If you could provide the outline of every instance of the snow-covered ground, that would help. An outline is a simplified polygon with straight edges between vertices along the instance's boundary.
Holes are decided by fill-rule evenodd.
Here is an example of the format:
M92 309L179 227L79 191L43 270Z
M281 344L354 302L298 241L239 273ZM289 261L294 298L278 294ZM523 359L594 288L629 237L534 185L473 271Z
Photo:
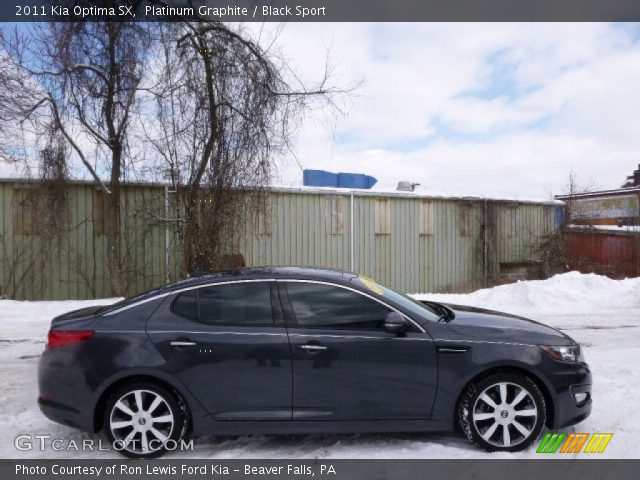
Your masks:
M523 282L477 291L467 295L421 294L415 296L441 301L485 307L522 315L538 320L565 331L582 344L594 377L592 416L566 431L595 432L613 432L614 436L605 453L599 457L618 458L640 458L640 451L636 442L640 435L640 416L635 408L640 402L640 279L612 280L605 277L571 272L542 281ZM0 458L38 457L61 458L119 458L116 452L22 452L15 449L14 438L20 434L45 433L79 442L83 439L98 438L51 422L39 412L35 400L37 395L36 374L38 357L43 348L50 319L59 313L89 305L110 303L116 300L51 302L21 302L0 300L0 383L3 387L0 396ZM460 436L453 434L378 434L372 435L249 436L219 439L196 439L194 452L172 453L173 458L201 457L220 458L244 457L255 458L486 458L487 454L476 449ZM517 454L491 454L501 458L537 458L533 449Z

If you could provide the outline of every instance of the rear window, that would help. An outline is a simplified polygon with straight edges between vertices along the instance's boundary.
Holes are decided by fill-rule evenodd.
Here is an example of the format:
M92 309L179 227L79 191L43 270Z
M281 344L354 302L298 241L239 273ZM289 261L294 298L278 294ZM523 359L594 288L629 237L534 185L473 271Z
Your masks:
M272 285L268 282L244 282L232 284L209 286L180 293L171 304L171 310L174 314L207 325L256 326L269 326L274 324L274 318L282 318L278 307L272 304Z
M177 315L197 322L197 290L190 290L178 295L171 305L171 311Z
M106 314L127 306L153 297L160 293L162 293L162 289L155 289L132 297L126 298L122 300L112 304L103 307L95 312L101 314Z

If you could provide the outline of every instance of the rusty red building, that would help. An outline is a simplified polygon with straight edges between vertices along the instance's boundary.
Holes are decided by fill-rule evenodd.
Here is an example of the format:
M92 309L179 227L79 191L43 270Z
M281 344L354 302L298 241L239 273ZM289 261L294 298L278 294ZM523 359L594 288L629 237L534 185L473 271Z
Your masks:
M607 275L613 278L619 278L640 276L640 166L628 177L620 188L615 189L557 196L556 198L565 202L565 227L563 231L566 259L569 268L588 273L593 272Z

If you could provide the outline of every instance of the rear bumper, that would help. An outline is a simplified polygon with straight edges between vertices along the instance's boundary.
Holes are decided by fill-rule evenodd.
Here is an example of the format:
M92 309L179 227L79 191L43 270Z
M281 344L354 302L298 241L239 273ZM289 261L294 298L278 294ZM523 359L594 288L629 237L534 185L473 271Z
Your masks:
M69 364L64 355L59 352L46 351L41 355L38 371L38 380L39 390L38 405L43 414L49 419L62 424L88 431L93 431L93 420L91 416L92 408L92 393L85 387L86 381L81 367ZM73 349L77 347L71 346L66 348Z
M55 422L83 430L91 431L91 425L82 413L67 405L62 404L48 398L40 396L38 399L38 404L41 411L46 417Z

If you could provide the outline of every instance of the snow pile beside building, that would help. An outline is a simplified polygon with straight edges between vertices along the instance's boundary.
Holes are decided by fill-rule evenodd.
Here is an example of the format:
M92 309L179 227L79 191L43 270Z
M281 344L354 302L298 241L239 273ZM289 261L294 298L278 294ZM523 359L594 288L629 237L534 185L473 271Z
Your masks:
M13 323L18 317L21 323L41 323L44 321L48 322L54 317L70 311L92 306L109 305L123 299L121 298L109 298L107 299L84 300L48 301L37 301L33 302L25 301L5 300L7 299L0 300L0 321L4 326L8 323Z
M572 272L541 281L528 281L482 290L466 295L422 294L415 296L446 302L480 306L520 314L543 322L565 331L581 344L592 370L594 406L590 418L562 432L613 432L614 436L602 458L640 458L637 439L640 434L640 418L634 410L639 401L640 368L640 279L614 280L592 274L586 275ZM96 304L111 304L115 299L89 301L33 302L0 301L0 382L3 386L3 394L0 400L0 458L120 458L115 452L17 451L13 440L20 434L50 433L53 438L71 439L79 443L88 438L96 439L100 437L51 422L39 410L37 404L37 363L44 346L51 318L66 311ZM500 453L489 454L473 447L462 435L452 433L432 434L318 435L296 436L243 436L231 439L227 437L197 439L194 452L175 453L172 458L368 458L520 458L541 459L533 447L526 451L512 454ZM573 455L584 458L589 455Z
M553 276L546 280L521 281L488 289L484 289L468 294L416 294L411 296L420 300L430 300L454 304L469 305L519 313L529 310L548 313L598 311L616 309L633 309L640 308L640 278L617 280L594 274L582 274L578 272L570 272Z

